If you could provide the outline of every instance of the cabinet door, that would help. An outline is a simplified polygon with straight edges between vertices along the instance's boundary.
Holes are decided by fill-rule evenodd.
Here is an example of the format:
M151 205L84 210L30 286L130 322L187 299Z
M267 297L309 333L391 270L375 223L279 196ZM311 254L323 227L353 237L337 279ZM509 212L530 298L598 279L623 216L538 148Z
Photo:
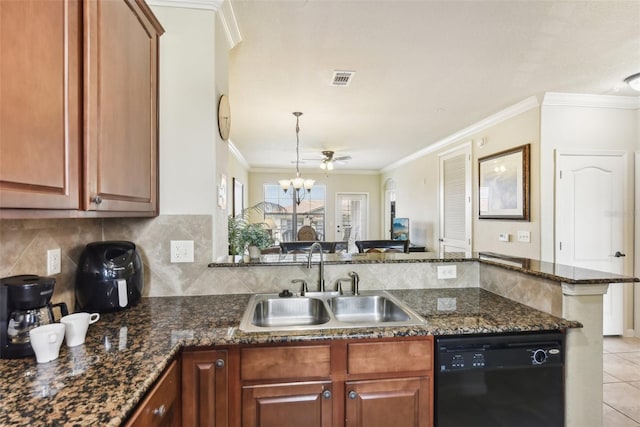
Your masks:
M347 382L345 391L346 401L345 410L347 427L427 427L432 425L431 406L429 392L430 388L428 378L423 377L419 378L393 379L380 380Z
M180 425L180 369L178 361L173 361L144 400L137 409L125 425L125 427L174 427Z
M0 1L0 208L78 209L79 193L80 95L80 67L79 58L81 46L80 21L80 8L77 0L24 0L20 1Z
M228 425L228 352L224 350L212 350L210 351L200 351L184 352L182 358L182 425L186 427L191 426L203 427L208 426L224 427Z
M331 427L333 399L330 382L304 382L302 383L272 384L266 385L245 386L242 390L242 427Z
M83 202L87 210L106 211L142 211L155 212L157 201L157 170L158 166L157 143L157 83L158 31L143 0L117 0L107 1L87 0L85 4L85 49L84 53L85 69L85 138L84 145L85 189Z

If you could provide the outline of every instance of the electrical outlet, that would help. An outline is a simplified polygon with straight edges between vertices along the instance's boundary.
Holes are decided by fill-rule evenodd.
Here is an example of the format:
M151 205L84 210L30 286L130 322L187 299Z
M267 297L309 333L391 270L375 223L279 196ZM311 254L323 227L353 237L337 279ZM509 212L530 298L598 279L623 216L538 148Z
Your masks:
M172 240L170 245L171 259L171 263L190 263L194 262L194 240Z
M447 265L443 266L438 266L437 269L437 278L440 279L455 279L457 276L456 265Z
M530 243L530 233L529 231L525 231L521 230L517 232L517 240L520 242Z
M53 249L47 250L47 275L49 276L61 273L61 252L60 248Z
M509 242L510 240L510 234L508 233L500 233L499 236L499 240L505 242Z

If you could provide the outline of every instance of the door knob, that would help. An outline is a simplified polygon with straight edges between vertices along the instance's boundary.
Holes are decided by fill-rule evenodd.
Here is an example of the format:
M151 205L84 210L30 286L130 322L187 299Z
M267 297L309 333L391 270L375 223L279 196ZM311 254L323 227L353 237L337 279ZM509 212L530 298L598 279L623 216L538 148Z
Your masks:
M348 394L349 399L356 399L357 395L358 394L354 391L350 391Z
M325 399L330 399L332 395L331 391L329 390L325 390L322 394Z
M223 359L217 359L215 362L215 366L218 368L223 368L225 365L225 363Z
M614 257L618 258L620 257L624 257L627 255L623 253L622 253L619 251L617 251L614 255Z

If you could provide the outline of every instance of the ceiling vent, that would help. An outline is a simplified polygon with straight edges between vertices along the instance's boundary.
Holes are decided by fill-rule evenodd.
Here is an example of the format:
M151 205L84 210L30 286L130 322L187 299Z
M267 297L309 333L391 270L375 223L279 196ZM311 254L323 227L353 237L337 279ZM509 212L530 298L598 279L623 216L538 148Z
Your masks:
M337 70L333 72L332 82L331 80L331 86L345 87L349 85L356 71L339 71Z

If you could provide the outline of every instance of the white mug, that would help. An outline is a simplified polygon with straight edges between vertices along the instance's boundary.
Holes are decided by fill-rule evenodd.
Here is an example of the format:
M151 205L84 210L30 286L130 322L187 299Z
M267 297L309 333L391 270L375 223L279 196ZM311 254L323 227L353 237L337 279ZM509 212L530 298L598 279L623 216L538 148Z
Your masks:
M65 325L60 323L53 323L34 328L29 331L31 345L35 353L36 357L38 363L45 363L54 360L58 358L61 345L65 335Z
M83 344L85 342L85 338L89 325L98 321L101 316L97 313L88 314L88 313L81 312L65 316L60 319L60 322L66 326L65 333L66 343L68 347L72 347Z

